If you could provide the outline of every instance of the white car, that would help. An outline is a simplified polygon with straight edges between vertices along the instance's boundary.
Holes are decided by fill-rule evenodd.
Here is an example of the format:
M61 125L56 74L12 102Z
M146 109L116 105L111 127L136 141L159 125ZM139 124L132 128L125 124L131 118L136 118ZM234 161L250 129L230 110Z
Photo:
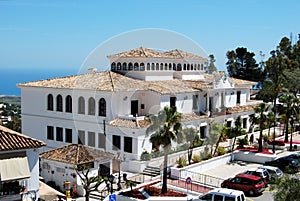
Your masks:
M201 196L200 195L198 199L193 199L193 201L246 201L246 198L243 191L236 190L224 188L216 188Z
M267 170L270 176L270 180L273 181L278 178L282 177L283 173L278 167L268 166L261 166L257 167L260 169L264 169Z
M267 182L269 182L270 178L271 177L269 173L266 169L258 168L252 168L248 170L243 173L248 174L249 174L261 177L262 178Z

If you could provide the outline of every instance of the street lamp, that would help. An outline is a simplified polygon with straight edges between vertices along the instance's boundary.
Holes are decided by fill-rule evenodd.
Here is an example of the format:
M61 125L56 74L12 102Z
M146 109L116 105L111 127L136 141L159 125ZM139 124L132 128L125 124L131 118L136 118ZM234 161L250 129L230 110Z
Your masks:
M288 150L292 151L293 150L292 145L292 137L294 130L294 118L295 117L291 116L291 122L290 120L291 126L291 130L290 143L290 149Z
M121 190L122 186L121 188L121 163L122 159L121 154L120 152L117 152L117 156L116 159L118 162L118 185L117 183L118 187L118 191Z
M110 189L110 193L113 194L113 182L115 177L111 174L108 179L111 185Z

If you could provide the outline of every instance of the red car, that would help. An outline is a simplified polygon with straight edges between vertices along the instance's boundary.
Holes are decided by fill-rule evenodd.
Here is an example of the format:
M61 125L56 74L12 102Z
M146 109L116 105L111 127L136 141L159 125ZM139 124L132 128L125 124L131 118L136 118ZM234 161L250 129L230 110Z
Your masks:
M266 186L266 182L260 177L252 175L242 173L237 175L233 178L230 178L222 182L221 187L226 188L234 189L243 191L244 193L249 195L251 196L260 194L265 190Z

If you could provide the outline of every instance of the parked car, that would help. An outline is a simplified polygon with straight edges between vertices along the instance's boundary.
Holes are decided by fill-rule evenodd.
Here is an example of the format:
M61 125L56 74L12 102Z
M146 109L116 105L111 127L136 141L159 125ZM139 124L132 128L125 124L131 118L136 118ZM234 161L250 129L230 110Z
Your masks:
M279 168L283 171L286 172L298 172L299 163L297 159L292 158L288 156L284 156L284 157L279 158L272 161L269 161L265 162L265 165L278 167Z
M243 191L230 189L224 188L216 188L201 196L197 199L193 199L193 201L246 201L246 198Z
M252 168L248 170L243 173L248 174L258 176L262 178L267 182L269 182L270 178L270 176L267 170L263 169L256 168Z
M267 172L268 170L268 172L270 176L270 182L274 182L277 179L283 176L283 172L277 167L269 166L260 166L257 168L261 169L265 169Z
M223 181L221 185L222 188L228 188L242 191L246 194L250 195L251 196L260 194L265 190L266 186L266 182L260 177L252 175L242 173L237 175L233 178L230 178L226 180Z
M285 157L287 157L295 159L297 159L299 163L300 157L300 152L295 152L287 156Z

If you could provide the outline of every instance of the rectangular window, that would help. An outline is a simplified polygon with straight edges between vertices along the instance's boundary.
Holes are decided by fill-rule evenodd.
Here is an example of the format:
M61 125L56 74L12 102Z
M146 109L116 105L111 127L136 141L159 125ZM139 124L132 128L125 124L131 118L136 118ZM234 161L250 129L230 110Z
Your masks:
M170 107L176 107L176 97L170 97Z
M88 146L96 147L95 146L95 133L93 132L88 132Z
M130 137L124 137L124 150L125 152L132 153L132 138Z
M102 133L98 133L98 148L103 148L105 151L106 147L106 136Z
M78 131L78 144L82 144L85 145L85 131L79 130Z
M247 127L247 118L243 118L243 128L246 129Z
M237 91L237 102L235 103L240 104L241 102L241 91Z
M113 145L112 149L115 150L119 150L120 148L121 143L121 139L120 136L115 135L111 136L113 137L112 142L113 140Z
M203 139L207 136L205 134L206 126L201 126L200 129L200 138Z
M56 127L56 140L59 141L63 141L63 128L59 127Z
M227 121L226 124L227 127L231 127L232 121Z
M54 127L52 126L47 126L47 139L52 140L54 140Z
M198 109L198 95L193 95L193 108L191 109L196 110Z
M65 141L69 143L72 143L72 129L70 129L66 128L65 131Z

